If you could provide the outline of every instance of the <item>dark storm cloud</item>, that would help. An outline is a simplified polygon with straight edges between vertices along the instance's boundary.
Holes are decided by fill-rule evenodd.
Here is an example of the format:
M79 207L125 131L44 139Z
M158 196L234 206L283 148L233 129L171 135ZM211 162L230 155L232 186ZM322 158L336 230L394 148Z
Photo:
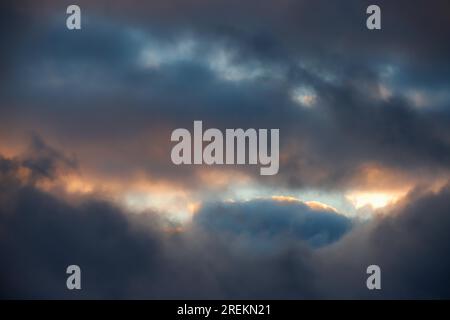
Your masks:
M2 122L12 135L28 126L45 136L56 137L60 145L73 146L74 152L96 171L106 170L96 159L103 157L114 163L106 174L127 175L130 168L144 168L150 175L173 179L174 167L170 165L170 131L178 127L191 127L193 120L202 119L207 127L264 127L281 129L281 151L284 155L279 175L271 178L273 183L297 187L335 187L350 184L358 174L358 168L369 161L411 174L418 170L431 177L448 173L449 163L449 98L444 95L449 86L448 7L448 1L435 1L431 4L423 1L382 1L383 31L371 33L365 29L365 1L332 3L328 1L234 2L174 1L171 6L161 2L81 2L84 27L79 33L65 30L65 3L48 1L41 4L26 2L7 6L14 22L25 21L15 28L2 28L1 32L16 40L4 45L4 61L13 66L1 106ZM312 88L317 96L316 107L308 109L300 106L291 99L293 89L304 86ZM197 168L176 168L176 177L194 186ZM142 55L147 49L161 60L157 67L143 66ZM195 46L191 53L175 57L179 45L186 39L193 39ZM429 108L420 110L413 106L410 92L423 94ZM380 99L380 85L387 86L392 93L390 98ZM220 52L231 54L223 67L218 67ZM85 145L87 140L101 147L94 153ZM238 80L223 79L230 70L238 74ZM158 152L146 148L159 145ZM437 102L432 99L439 94L443 96ZM262 73L249 78L253 71Z
M274 253L248 256L248 249L244 252L227 245L227 239L216 238L217 232L206 230L193 232L188 230L180 234L165 233L161 231L165 224L152 212L133 217L108 203L94 199L87 199L78 205L70 205L19 181L13 179L20 164L1 158L0 165L1 171L0 190L7 190L7 197L0 197L0 253L3 262L0 268L1 298L8 298L130 298L231 297L270 297L273 289L279 297L304 296L309 290L309 279L301 277L300 273L309 273L308 257L290 256L294 252L309 252L307 246L300 243L279 248ZM71 264L78 264L82 268L83 288L80 295L67 291L65 287L65 268ZM263 263L268 268L255 273L254 266ZM261 282L265 279L270 279L273 274L279 274L279 279ZM301 293L294 292L299 285L304 286ZM291 269L299 273L298 277L292 278Z
M33 185L38 181L47 180L53 180L63 173L72 172L77 172L78 168L78 165L75 157L66 155L50 146L39 136L33 133L29 144L23 154L12 159L1 158L2 162L2 168L1 172L4 176L1 178L18 176L19 174L18 170L22 170L22 174L21 178L22 182Z
M327 248L320 253L323 264L319 269L326 273L334 273L333 277L323 278L325 284L334 289L329 292L330 296L353 297L371 297L361 284L364 276L356 272L359 266L373 264L378 264L383 270L383 280L381 297L390 298L444 298L450 295L448 272L450 265L450 260L446 254L449 250L449 234L450 190L448 186L437 193L424 193L418 190L414 192L405 200L403 204L394 209L389 215L372 222L361 229L351 234L333 247ZM347 285L351 290L343 289Z
M369 162L417 177L426 176L432 181L448 174L450 163L450 87L450 5L447 0L423 1L377 1L382 9L382 31L368 32L365 27L367 1L191 1L171 1L81 1L83 30L71 32L65 29L67 1L5 1L0 6L0 85L0 147L31 131L38 132L26 152L14 159L0 158L0 296L28 298L347 298L450 298L448 275L450 189L430 194L417 191L386 216L361 225L333 212L314 210L301 203L284 203L268 200L207 204L181 233L154 212L133 217L120 208L92 196L72 204L36 189L36 183L57 178L63 172L74 170L126 179L142 169L152 178L166 179L190 188L213 188L197 178L203 167L177 167L170 164L170 132L177 127L192 128L192 120L203 120L205 127L230 128L280 128L281 158L279 175L259 181L277 186L345 189L358 183L359 169ZM82 267L82 292L70 292L65 289L65 268L72 263ZM382 269L382 292L368 292L365 286L367 265L378 264ZM316 96L314 105L309 107L291 99L298 88ZM246 167L238 167L241 171L255 173Z
M31 170L32 174L30 178L34 181L37 179L44 178L54 179L58 174L58 170L77 170L77 163L75 158L68 157L45 143L39 135L33 135L29 149L23 156L22 166Z
M343 185L357 173L360 166L365 163L376 163L400 171L413 172L418 169L433 175L436 171L448 172L450 156L450 146L448 142L447 115L447 110L443 113L431 111L427 113L412 109L403 99L394 98L387 102L370 101L363 94L344 88L329 88L328 93L323 90L324 96L332 92L332 96L322 98L322 105L318 108L324 117L330 117L322 121L315 121L305 124L303 129L298 129L298 135L293 132L286 138L289 142L291 156L281 166L280 175L285 178L293 185L306 185L312 182L323 186ZM309 181L307 175L311 173L310 168L314 169ZM321 178L315 178L314 171ZM299 173L292 176L292 172Z
M105 292L101 293L94 286L86 296L91 297L105 296L106 290L111 297L119 297L115 291L119 287L125 288L132 285L133 280L120 278L121 272L125 271L138 277L144 266L149 281L153 278L152 261L160 255L159 246L150 231L146 236L132 233L126 219L119 211L108 204L94 201L77 208L72 207L31 187L18 187L10 184L8 194L15 197L17 202L2 201L1 212L1 253L3 262L0 274L2 286L1 298L14 297L28 298L51 297L71 297L64 292L65 268L76 258L83 267L97 271L85 277L91 282L96 281ZM137 257L140 261L138 265L134 264Z
M3 259L0 268L1 298L273 298L448 298L450 294L447 274L450 262L447 256L449 249L449 228L450 192L448 188L436 194L413 193L408 200L389 215L356 227L341 239L320 249L313 249L300 239L309 239L308 231L333 230L341 218L318 212L317 216L302 213L305 207L265 202L265 210L273 212L270 216L263 213L260 203L225 204L204 208L197 219L180 233L162 232L165 222L155 214L129 215L111 204L92 198L86 199L74 206L14 179L20 165L13 160L0 158L0 253ZM82 291L70 292L65 287L65 268L71 264L79 264L82 270ZM382 291L370 292L365 288L366 266L377 263L382 269ZM245 237L238 231L247 225ZM215 214L205 211L213 210Z

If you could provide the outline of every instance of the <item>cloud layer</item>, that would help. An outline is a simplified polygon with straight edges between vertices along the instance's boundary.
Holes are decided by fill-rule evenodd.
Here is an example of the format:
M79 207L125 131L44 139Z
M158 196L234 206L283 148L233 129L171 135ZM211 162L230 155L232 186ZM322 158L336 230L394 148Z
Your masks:
M18 180L20 164L12 160L1 159L0 254L4 257L0 274L2 298L177 298L181 299L218 298L444 298L449 296L448 270L450 263L448 259L450 192L447 188L436 194L424 194L418 191L389 215L349 228L349 221L330 210L313 209L301 203L287 203L276 200L261 200L244 203L206 205L182 232L170 225L154 213L130 215L106 202L93 198L88 198L77 204L69 204ZM79 264L82 270L82 291L70 292L65 287L65 268L71 264ZM365 287L366 269L369 264L378 264L382 269L382 292L370 292Z
M367 1L244 1L173 0L169 1L79 1L82 11L82 31L71 32L65 28L67 1L5 1L0 6L0 113L0 296L4 298L425 298L449 298L449 235L450 101L450 5L447 0L423 1L377 1L382 10L382 31L372 32L365 28ZM174 166L170 160L170 133L177 128L192 129L193 120L202 120L205 128L280 128L280 170L277 176L261 177L255 167ZM301 201L282 195L314 190L346 196L350 192L392 192L408 195L363 221L318 202ZM83 291L71 293L65 289L66 266L79 263L83 273ZM369 292L365 285L367 265L378 264L382 269L382 292ZM191 215L187 223L178 224L167 216L184 210ZM262 190L271 196L254 198ZM228 193L240 196L227 202ZM253 190L235 188L240 184Z
M417 183L448 175L449 156L448 71L447 20L448 2L436 1L425 7L422 2L382 2L384 27L381 33L368 33L364 26L364 3L331 4L325 1L289 1L240 4L228 1L211 4L200 1L181 1L169 6L156 2L140 5L98 1L83 6L84 28L81 32L69 32L63 28L65 15L59 13L65 6L49 1L38 10L32 3L7 6L8 20L18 27L1 29L14 35L3 60L14 67L4 81L4 98L1 106L2 136L23 145L24 130L34 130L58 146L78 155L86 169L99 175L119 177L139 170L152 177L193 186L200 183L197 168L174 168L170 161L170 132L179 127L191 128L194 120L203 120L206 127L229 128L243 127L280 128L282 161L280 175L262 181L276 186L330 188L350 188L366 180L364 168L370 165L397 172L405 184ZM236 168L258 180L253 168ZM44 23L39 15L49 17ZM99 158L108 159L107 166Z

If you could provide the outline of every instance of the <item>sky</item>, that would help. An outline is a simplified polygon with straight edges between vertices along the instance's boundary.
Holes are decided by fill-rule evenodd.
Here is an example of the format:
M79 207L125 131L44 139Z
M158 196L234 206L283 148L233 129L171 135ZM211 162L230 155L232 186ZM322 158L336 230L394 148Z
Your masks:
M450 298L450 41L450 3L446 0L375 1L381 9L382 30L366 29L366 9L374 1L228 0L76 1L81 9L81 30L66 29L66 9L73 1L18 1L0 3L0 284L0 298L221 299L342 299ZM178 128L192 129L195 120L202 120L204 128L276 128L280 130L279 173L271 176L261 176L257 165L174 165L171 160L171 132ZM82 268L82 291L69 291L66 287L66 266L74 264ZM368 290L366 267L373 264L381 267L382 290Z

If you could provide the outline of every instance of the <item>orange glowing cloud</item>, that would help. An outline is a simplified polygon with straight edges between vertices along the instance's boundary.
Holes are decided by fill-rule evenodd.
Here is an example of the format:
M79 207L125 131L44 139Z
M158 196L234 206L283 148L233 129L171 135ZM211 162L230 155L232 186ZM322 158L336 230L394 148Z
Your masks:
M395 204L417 186L433 191L439 190L447 183L449 176L444 174L440 177L431 177L427 174L418 172L414 176L410 173L397 169L388 168L377 164L370 163L363 165L360 169L351 186L346 193L346 197L353 205L357 209L365 207L369 207L373 209L378 209Z
M339 211L333 207L324 203L317 201L303 201L294 197L290 196L283 196L278 195L276 196L272 196L271 199L278 202L288 202L286 203L295 202L302 203L306 205L313 210L320 211L332 211L337 213Z
M394 204L402 197L406 194L406 192L402 192L352 192L346 196L349 201L354 205L356 209L359 209L368 206L374 209L379 209L389 205Z

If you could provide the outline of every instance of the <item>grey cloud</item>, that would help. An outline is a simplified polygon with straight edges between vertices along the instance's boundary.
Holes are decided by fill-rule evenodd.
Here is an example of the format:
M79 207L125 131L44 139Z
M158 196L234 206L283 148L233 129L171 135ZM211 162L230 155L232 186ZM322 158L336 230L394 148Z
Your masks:
M30 169L31 173L31 181L35 181L42 178L46 178L51 179L55 178L58 173L58 170L62 170L66 171L71 170L77 170L77 162L74 157L70 157L53 148L43 141L41 137L33 133L29 148L24 155L21 156L21 164L26 168Z
M278 297L303 297L313 293L310 278L303 276L312 272L309 262L310 247L297 239L303 231L297 228L295 240L279 233L280 241L272 251L261 254L254 250L260 241L251 238L247 247L230 246L233 235L228 234L225 228L221 231L211 228L204 222L215 217L203 214L202 222L195 222L181 233L164 232L170 225L159 216L151 212L140 215L132 215L109 203L92 197L86 198L71 204L38 190L28 182L19 180L19 169L24 163L1 157L0 162L0 240L0 255L5 258L0 268L1 298L8 298L174 298L210 298L214 297L243 298L269 298L274 294ZM71 264L78 264L82 270L82 291L77 293L68 291L65 286L65 268ZM277 219L282 229L290 229L283 221L291 219L294 213L281 211ZM317 212L317 222L327 229L323 218L333 221L325 213ZM269 228L271 223L268 215L262 228ZM265 264L265 269L255 272L255 266ZM306 210L301 205L286 211ZM250 220L257 222L257 216L250 215ZM309 223L313 223L314 217L310 216ZM273 203L273 211L278 209ZM302 290L297 292L300 285Z
M2 172L1 189L8 183L8 192L1 197L0 228L0 252L3 258L0 271L1 293L2 298L283 298L445 298L449 296L447 276L448 267L449 189L433 194L412 194L407 202L386 216L355 227L342 238L319 249L313 249L302 240L308 237L308 230L334 229L336 221L320 212L315 216L301 213L302 206L282 208L277 204L259 203L235 204L241 211L228 205L212 208L215 214L204 212L180 233L162 232L165 222L152 213L136 216L130 215L108 203L93 198L84 200L81 204L71 205L39 191L31 186L15 184L4 178L6 172L13 170L10 162L2 158L1 164ZM83 291L71 292L65 289L65 268L70 264L78 264L82 267ZM370 292L365 288L366 268L370 264L379 264L382 269L382 291ZM246 232L254 241L244 241ZM294 232L294 238L285 234ZM273 214L264 214L265 209ZM294 222L306 218L305 222Z
M107 174L126 174L130 168L145 169L151 176L172 177L174 169L166 158L147 150L144 146L159 145L169 154L171 129L191 126L193 120L201 119L209 127L254 127L281 128L281 153L287 155L281 165L280 174L266 182L285 186L337 188L351 184L362 165L371 162L413 175L418 170L432 177L448 174L449 140L447 103L445 99L426 110L417 110L405 97L410 89L424 90L430 94L447 86L448 61L443 58L448 50L441 40L447 30L444 16L446 2L438 1L425 8L421 2L382 2L384 29L377 35L364 30L364 2L342 4L325 2L283 1L276 5L270 1L258 7L259 19L252 15L253 4L185 2L176 2L176 12L158 2L142 4L137 8L117 2L109 5L107 11L100 1L85 6L86 29L76 34L59 27L65 16L56 14L64 5L48 1L39 12L49 18L47 22L40 22L37 9L32 3L25 3L20 7L9 6L9 11L15 13L14 20L32 18L16 31L17 39L4 54L14 66L0 110L3 119L14 121L13 132L29 125L44 136L57 136L61 145L76 145L85 163L100 171L105 169L91 158L108 157L116 170ZM156 48L173 47L188 34L199 44L190 59L173 61L154 69L139 65L140 54L149 42ZM215 46L232 51L231 67L242 67L244 71L266 68L266 75L247 81L224 81L211 69L207 60ZM318 96L316 106L307 111L291 100L291 91L301 85L311 86ZM83 150L86 140L105 146L113 140L115 148L96 154ZM176 177L185 177L187 185L195 185L196 175L194 168L176 168ZM385 100L374 97L379 84L391 85L394 96ZM397 70L386 81L385 68ZM134 150L127 141L146 141L147 145L135 143ZM23 30L37 29L25 37ZM397 27L411 32L400 34ZM429 17L434 24L425 23Z
M450 191L448 187L437 193L427 193L417 190L384 217L378 219L351 234L335 245L326 248L320 253L322 264L318 267L320 273L333 275L321 279L320 283L333 289L326 295L333 297L356 298L354 297L371 298L408 299L412 298L431 299L441 299L449 296L448 270L450 261L446 253L449 249L448 245L449 211L450 207L449 198ZM363 267L374 263L381 267L383 280L382 289L379 293L367 291L364 285L365 274L359 272Z
M69 204L34 188L34 181L54 178L62 170L81 170L119 177L129 177L134 170L147 172L149 176L183 184L188 189L211 187L200 184L197 175L205 167L177 167L170 164L170 131L179 127L191 128L193 120L203 120L205 126L221 128L280 128L281 160L279 175L269 178L253 177L263 186L343 190L358 185L359 169L369 162L415 177L426 176L431 182L449 174L450 144L448 97L429 99L423 109L415 106L409 95L416 91L430 97L449 90L449 1L378 1L383 11L383 31L370 34L364 27L366 1L331 2L327 1L182 1L165 2L81 1L85 26L80 34L65 31L65 2L39 1L1 2L0 31L3 41L0 52L0 138L6 142L34 130L44 138L35 138L28 152L16 159L0 158L0 251L2 258L0 277L1 297L79 297L66 291L64 267L76 260L84 271L85 288L80 297L147 298L305 298L328 297L448 298L448 188L436 194L411 194L404 206L394 209L394 214L348 230L348 219L326 212L313 212L299 204L281 205L268 201L204 206L192 225L179 235L160 231L165 222L152 213L137 218L98 198L85 199L82 205ZM147 44L172 50L184 36L193 37L198 46L189 59L174 59L154 69L139 65L140 54ZM228 81L209 65L208 57L216 47L233 53L227 67L246 71L264 68L262 75L238 81ZM365 266L375 263L383 267L383 292L368 292L365 287ZM317 99L313 108L305 108L291 100L291 91L299 86L313 87ZM25 184L17 178L20 168L31 170L33 178ZM391 90L391 97L380 96L380 84ZM58 148L50 147L45 141L49 136ZM245 173L254 174L248 167L235 167Z
M312 208L302 202L282 202L266 199L234 203L213 203L205 205L194 217L194 224L210 232L216 232L237 238L243 242L247 240L264 247L264 244L272 246L279 240L284 241L288 238L304 241L314 247L318 247L330 244L338 240L352 228L352 221L348 218L333 211L325 209Z
M292 256L293 252L310 250L304 245L292 245L267 256L249 256L228 246L225 240L214 237L208 230L196 232L187 231L181 234L163 233L164 222L151 212L144 215L132 216L108 203L94 199L87 199L79 205L70 205L30 186L8 182L8 197L1 198L0 225L0 253L4 259L0 268L1 298L190 298L233 297L237 298L270 297L275 289L278 297L304 296L308 290L310 280L299 275L309 273L308 257ZM83 289L80 293L69 292L65 287L65 268L71 264L79 264L82 270ZM254 266L263 263L268 268L255 273ZM285 272L294 269L300 274L293 278ZM299 294L295 291L298 285L306 285ZM279 279L270 279L273 273L280 275ZM1 159L2 167L6 172L8 166L3 166L5 159ZM1 179L2 190L7 180Z

